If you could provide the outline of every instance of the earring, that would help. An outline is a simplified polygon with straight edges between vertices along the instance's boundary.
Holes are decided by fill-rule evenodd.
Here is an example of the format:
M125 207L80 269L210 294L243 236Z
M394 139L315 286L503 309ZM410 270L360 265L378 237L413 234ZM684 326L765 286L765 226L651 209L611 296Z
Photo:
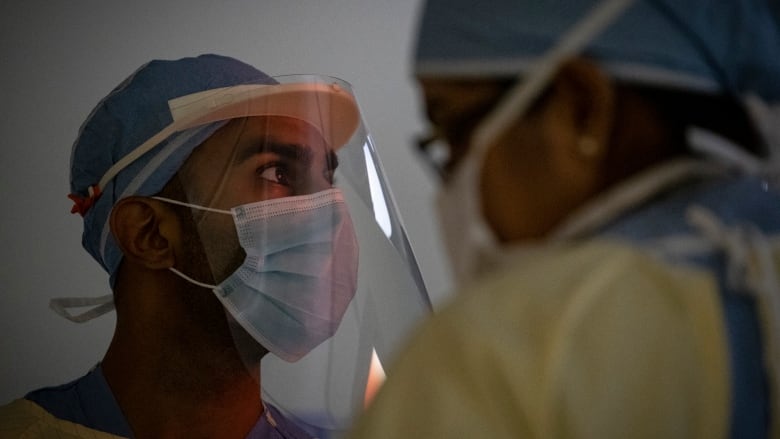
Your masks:
M585 158L592 158L596 156L601 151L601 146L597 140L591 136L587 135L580 138L577 144L577 150L580 155Z

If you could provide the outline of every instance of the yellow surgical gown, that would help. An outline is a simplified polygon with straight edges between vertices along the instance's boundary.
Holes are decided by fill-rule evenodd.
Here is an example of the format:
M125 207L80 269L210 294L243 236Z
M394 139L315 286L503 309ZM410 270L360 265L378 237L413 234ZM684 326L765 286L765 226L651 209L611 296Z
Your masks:
M726 336L716 283L708 273L690 268L673 267L622 244L598 242L547 250L523 259L458 295L457 299L425 323L399 360L388 368L388 379L365 415L358 422L351 438L721 438L727 435L729 423L729 374Z

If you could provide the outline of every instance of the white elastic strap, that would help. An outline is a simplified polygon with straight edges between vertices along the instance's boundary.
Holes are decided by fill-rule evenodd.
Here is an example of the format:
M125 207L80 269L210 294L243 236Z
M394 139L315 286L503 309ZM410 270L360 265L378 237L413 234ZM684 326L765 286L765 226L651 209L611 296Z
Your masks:
M159 167L167 159L184 144L199 134L202 126L182 131L173 136L167 144L158 152L148 162L131 180L117 199L119 199L138 193L138 189L144 184ZM110 233L110 229L109 225L110 216L107 216L103 224L101 233L100 243L101 259L106 260L106 247ZM109 179L101 184L101 190L104 184L108 184ZM117 169L116 172L111 171L114 175L122 169ZM148 144L145 141L144 145Z
M482 154L490 144L504 132L508 126L514 123L524 114L528 107L548 84L560 66L565 60L578 53L602 31L616 19L635 0L605 0L590 11L587 16L566 33L552 49L542 58L535 63L529 75L518 82L476 128L473 137L473 147L477 154Z
M200 210L231 215L232 215L232 212L228 210L212 208L211 207L201 206L180 201L163 197L153 196L151 198L173 204Z
M122 158L109 168L100 180L98 184L99 189L103 190L105 187L120 171L134 162L145 153L152 149L178 129L174 122L169 125Z
M218 89L209 90L171 100L169 100L169 109L173 121L167 126L137 147L119 160L107 170L100 180L98 186L101 190L121 171L149 151L155 147L161 142L174 133L188 127L187 122L192 122L198 114L191 114L186 111L187 104L202 99L206 96L222 93L230 87L226 87ZM217 101L210 102L212 107L216 105Z
M777 271L780 264L780 260L776 260L780 250L776 240L771 240L755 227L751 225L734 227L730 228L721 223L712 212L699 206L692 206L687 213L688 221L697 228L705 237L723 250L728 258L728 275L727 280L732 286L750 295L756 300L758 317L762 328L765 366L768 372L771 406L771 413L777 413L780 407L780 284ZM780 432L780 421L774 415L770 429L774 438Z
M771 104L766 102L756 95L750 94L744 98L744 100L747 110L766 143L768 148L769 161L775 163L780 162L780 102L776 102Z
M109 294L104 296L94 297L82 297L54 298L50 300L49 305L52 310L62 317L76 323L83 323L94 319L114 310L113 294ZM206 288L213 289L217 286L197 281L172 267L171 266L170 270L184 279L194 284ZM75 308L83 308L85 307L92 307L91 309L79 314L72 314L69 310Z
M767 158L762 162L763 166L761 175L766 183L776 187L780 187L780 102L768 103L764 101L759 97L755 95L748 95L744 101L749 114L755 125L765 141L767 149Z
M49 305L51 309L64 318L76 323L83 323L94 319L113 310L114 308L113 295L109 294L104 296L94 297L57 298L51 299ZM68 311L69 309L91 307L92 308L80 314L73 314Z
M618 185L572 214L556 229L551 233L549 240L556 242L561 242L579 238L590 234L628 210L644 202L662 191L693 178L720 175L725 171L719 165L701 160L679 159L649 169L638 174L625 184Z
M197 117L198 113L187 110L188 105L210 96L214 98L207 103L209 109L218 106L219 100L214 96L219 96L232 87L221 88L197 93L191 95L169 100L169 109L173 121L167 126L137 147L119 160L107 170L100 180L98 186L101 190L121 171L149 151L155 147L161 142L174 133L188 127ZM227 101L232 100L233 96L227 93ZM202 106L197 106L197 110L203 110Z
M218 286L198 281L194 279L178 270L172 267L168 269L185 280L195 285L205 288L210 289L214 289Z
M692 151L702 154L714 160L730 166L735 167L740 171L749 175L755 175L762 171L765 165L761 160L750 154L726 138L707 130L696 127L689 127L686 131L687 142Z

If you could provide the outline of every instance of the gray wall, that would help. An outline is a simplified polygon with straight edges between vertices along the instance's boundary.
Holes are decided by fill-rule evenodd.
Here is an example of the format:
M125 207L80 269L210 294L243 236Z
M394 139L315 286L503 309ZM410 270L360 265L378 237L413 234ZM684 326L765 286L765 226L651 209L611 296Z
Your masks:
M0 202L3 210L0 231L0 405L37 387L62 383L79 376L100 359L110 340L115 319L113 313L83 325L68 322L47 309L49 298L61 296L96 296L109 293L107 276L80 246L81 217L69 213L71 202L67 200L69 155L78 127L97 101L136 68L151 58L176 58L211 52L237 57L272 75L299 73L323 73L344 78L353 84L387 172L434 303L442 303L452 282L443 261L431 204L435 183L411 152L412 138L424 129L415 86L410 74L411 49L419 4L417 0L169 0L155 1L75 0L71 1L3 0L0 15Z

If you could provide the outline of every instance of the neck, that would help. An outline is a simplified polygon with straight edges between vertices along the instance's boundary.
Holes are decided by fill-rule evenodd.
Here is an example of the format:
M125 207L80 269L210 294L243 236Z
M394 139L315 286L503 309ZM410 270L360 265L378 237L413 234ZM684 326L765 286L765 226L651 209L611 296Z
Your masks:
M123 295L127 299L122 308L117 310L117 328L102 364L104 375L115 397L136 437L201 437L244 438L257 421L263 410L260 398L259 361L252 367L246 366L234 344L222 307L213 295L205 290L191 292L200 295L195 301L182 306L169 302L163 304L155 303L156 298L176 296L169 291L152 294L147 292L133 291Z
M260 384L245 367L235 352L214 352L207 357L204 352L164 352L170 345L163 348L153 340L136 349L112 343L104 359L102 366L107 381L136 437L245 437L263 411L260 399Z

